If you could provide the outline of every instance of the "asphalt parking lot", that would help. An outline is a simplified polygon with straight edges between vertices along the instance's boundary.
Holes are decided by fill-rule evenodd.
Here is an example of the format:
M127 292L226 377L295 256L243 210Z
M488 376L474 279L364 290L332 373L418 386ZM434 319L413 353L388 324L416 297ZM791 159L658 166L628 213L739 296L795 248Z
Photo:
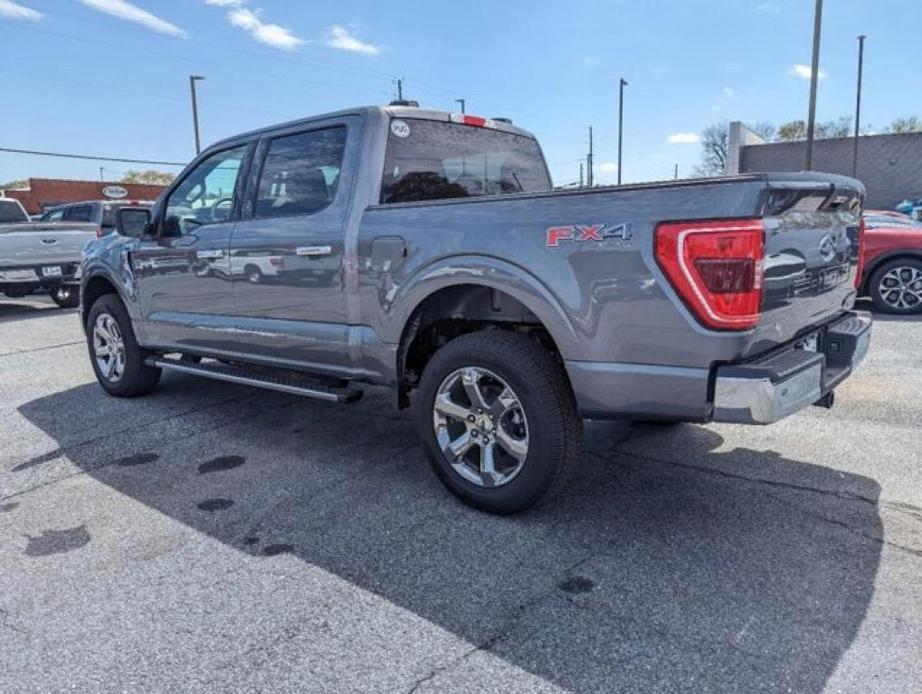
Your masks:
M131 401L106 397L94 380L76 315L39 297L0 304L0 692L215 691L529 691L909 692L922 690L922 321L878 320L870 355L858 374L840 388L834 410L814 409L769 428L589 422L587 450L578 478L566 494L541 509L511 518L490 517L458 505L427 469L407 414L394 411L386 393L370 392L357 405L337 406L177 375L165 376L155 395Z

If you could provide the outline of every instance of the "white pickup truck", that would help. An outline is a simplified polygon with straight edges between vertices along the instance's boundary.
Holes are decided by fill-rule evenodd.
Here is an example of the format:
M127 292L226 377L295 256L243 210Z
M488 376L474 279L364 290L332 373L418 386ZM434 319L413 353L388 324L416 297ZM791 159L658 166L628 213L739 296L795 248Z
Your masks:
M79 305L80 263L83 249L89 241L97 239L97 225L89 223L55 222L31 222L19 201L11 198L0 198L0 292L11 298L21 298L39 290L48 291L54 301L63 308L73 308Z

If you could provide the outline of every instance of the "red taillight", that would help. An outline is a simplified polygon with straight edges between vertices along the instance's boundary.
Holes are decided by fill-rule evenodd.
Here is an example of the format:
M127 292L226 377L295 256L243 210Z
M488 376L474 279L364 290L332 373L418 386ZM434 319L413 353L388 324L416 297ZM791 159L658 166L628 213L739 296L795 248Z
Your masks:
M757 325L760 318L763 293L764 228L761 220L748 219L705 222L674 222L660 224L656 229L655 252L657 261L674 288L700 321L708 328L726 330L745 330Z
M274 257L270 257L270 264L275 267L284 268L284 258L280 256L276 256Z
M866 224L863 217L859 220L858 237L858 255L855 281L854 286L860 290L863 280L863 274L865 262L865 244Z

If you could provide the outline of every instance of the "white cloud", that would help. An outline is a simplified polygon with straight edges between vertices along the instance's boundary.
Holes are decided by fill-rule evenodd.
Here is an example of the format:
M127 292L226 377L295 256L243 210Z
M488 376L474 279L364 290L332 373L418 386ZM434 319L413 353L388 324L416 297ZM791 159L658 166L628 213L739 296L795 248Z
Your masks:
M729 87L724 87L721 91L721 95L725 98L730 99L736 97L736 92L733 88Z
M673 133L668 135L666 139L669 144L695 144L700 142L700 137L697 133L689 132L680 132L678 133Z
M584 67L594 68L599 66L600 61L597 57L587 56L582 58L581 63Z
M280 49L291 50L305 42L295 35L288 29L276 24L263 22L259 16L260 10L254 11L237 6L237 8L230 11L228 17L231 24L247 31L258 41Z
M205 0L205 4L222 8L228 8L227 18L231 25L242 29L250 33L255 40L280 49L292 50L304 43L303 39L299 38L288 29L277 24L264 22L261 17L262 11L259 7L252 10L244 7L247 0Z
M349 32L346 28L338 25L334 25L329 29L326 44L328 46L340 50L365 54L370 55L376 55L381 51L378 46L368 43L362 41Z
M0 0L0 17L15 19L21 19L33 21L37 21L43 18L42 13L27 7L18 4L10 0Z
M789 69L788 74L807 80L811 79L812 73L811 65L795 64ZM821 68L818 73L819 80L825 78L827 75Z
M603 172L615 172L619 169L617 163L613 162L603 162L600 167Z
M156 32L176 37L186 37L186 33L183 29L146 11L124 0L78 0L87 6L120 19L142 25Z
M772 15L781 13L782 8L778 4L770 2L759 3L755 8L755 11L762 14L770 14Z

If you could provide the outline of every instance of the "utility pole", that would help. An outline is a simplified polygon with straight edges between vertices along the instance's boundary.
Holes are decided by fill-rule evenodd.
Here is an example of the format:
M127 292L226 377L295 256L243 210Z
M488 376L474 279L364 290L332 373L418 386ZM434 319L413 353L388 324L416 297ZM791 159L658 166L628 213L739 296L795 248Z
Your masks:
M822 18L822 0L816 0L815 7L812 60L811 65L811 75L806 151L805 171L812 170L813 161L814 139L816 107L817 87L819 76L819 58Z
M593 130L592 126L589 126L589 149L587 159L587 183L589 188L593 187L594 180L593 171Z
M862 34L858 36L859 47L858 60L857 89L853 154L853 162L852 173L853 177L857 177L858 165L858 148L860 128L861 97L862 91L863 55L864 47L864 43L866 36Z
M674 173L674 179L677 180L678 178L678 163L675 164Z
M193 118L195 142L195 146L196 156L201 152L200 140L198 116L196 90L196 81L202 80L206 79L202 76L194 75L189 75L190 86Z
M460 99L455 99L455 102L460 104L461 109L461 113L464 114L466 113L466 100L463 98L458 98Z
M579 188L584 188L584 165L582 160L580 160L579 165Z
M104 182L104 167L100 166L99 169L100 182Z
M617 164L618 168L617 177L617 182L620 186L622 182L622 148L623 126L623 101L624 87L629 84L622 78L619 79L619 118L618 141L618 157Z
M397 83L398 97L397 96L398 101L403 101L403 78L397 78L396 83Z

